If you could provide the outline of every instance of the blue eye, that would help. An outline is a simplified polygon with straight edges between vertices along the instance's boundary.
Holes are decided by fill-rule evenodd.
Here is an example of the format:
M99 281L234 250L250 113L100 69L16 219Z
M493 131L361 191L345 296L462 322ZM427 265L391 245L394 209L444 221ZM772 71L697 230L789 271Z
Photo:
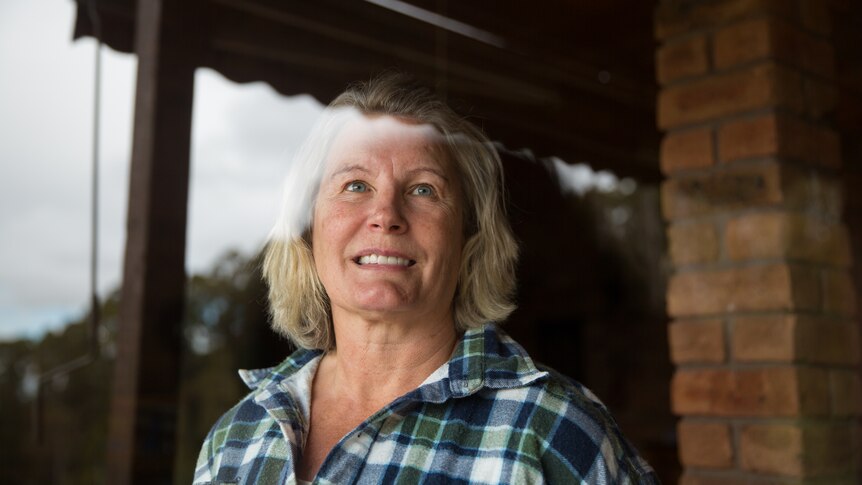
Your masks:
M422 184L415 187L411 193L415 195L424 196L426 197L434 195L434 189L430 185Z
M357 181L353 181L348 184L345 188L346 191L351 192L366 192L368 189L368 185L363 182Z

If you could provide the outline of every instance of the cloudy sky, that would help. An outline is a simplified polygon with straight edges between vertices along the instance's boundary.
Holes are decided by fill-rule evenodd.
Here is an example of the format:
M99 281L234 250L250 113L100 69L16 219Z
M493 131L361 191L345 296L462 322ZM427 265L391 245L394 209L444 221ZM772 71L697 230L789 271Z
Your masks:
M27 336L35 337L85 312L89 280L91 142L95 46L91 38L71 42L74 19L74 3L70 0L1 0L0 5L0 340ZM193 125L187 271L204 271L218 256L233 247L249 254L260 247L274 220L281 183L291 157L321 107L308 97L285 98L262 83L236 85L210 70L197 71ZM102 294L119 285L121 274L136 63L134 57L102 48L101 177L99 280Z

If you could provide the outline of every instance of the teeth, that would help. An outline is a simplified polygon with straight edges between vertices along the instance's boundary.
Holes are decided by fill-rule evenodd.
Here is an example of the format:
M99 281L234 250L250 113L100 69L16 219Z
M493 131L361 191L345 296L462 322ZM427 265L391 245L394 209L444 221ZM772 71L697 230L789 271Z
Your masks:
M410 260L392 256L382 256L374 254L359 257L359 265L373 264L390 265L407 266L410 264Z

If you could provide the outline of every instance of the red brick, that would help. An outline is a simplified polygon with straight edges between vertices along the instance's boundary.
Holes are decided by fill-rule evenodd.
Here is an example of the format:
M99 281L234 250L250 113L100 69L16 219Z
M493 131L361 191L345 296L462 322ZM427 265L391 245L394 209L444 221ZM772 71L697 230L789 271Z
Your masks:
M843 200L841 183L835 178L813 170L805 170L771 160L762 162L728 166L706 173L682 175L665 180L661 189L662 212L666 220L720 214L727 211L772 206L787 210L814 211L826 218L838 218L842 216Z
M729 220L726 227L724 242L727 256L734 261L787 258L801 261L847 267L852 263L852 259L847 231L843 225L800 213L772 211L748 214Z
M723 125L718 132L719 155L722 162L734 161L739 159L776 156L834 168L841 165L841 150L840 139L835 131L806 122L796 117L770 114L765 116L737 121Z
M824 416L830 414L830 393L829 386L828 371L819 367L811 367L803 366L797 368L799 403L799 414L805 416Z
M719 157L722 162L727 162L739 159L770 156L779 154L779 138L777 122L775 115L770 115L751 119L746 119L725 124L718 131L718 145Z
M840 416L855 416L862 415L862 377L857 370L831 370L829 375L830 379L831 401L833 415Z
M655 20L655 33L658 40L700 29L728 23L734 20L738 20L765 13L771 13L794 19L799 17L799 13L794 2L789 2L785 0L727 0L720 2L703 2L691 4L682 4L673 2L659 2Z
M668 226L668 237L669 251L672 262L678 266L695 263L715 262L719 256L719 244L717 232L715 226L712 222L688 222L686 223L675 223Z
M671 387L672 409L677 415L687 415L737 417L784 417L825 415L830 412L828 378L825 370L790 367L771 367L769 368L733 370L725 369L678 369L672 380Z
M740 445L741 461L744 469L760 472L771 473L794 476L802 476L804 469L803 459L804 447L802 429L795 425L748 425L741 430Z
M728 269L705 271L692 271L674 274L670 279L667 299L669 316L679 317L753 311L778 310L814 310L819 308L819 295L817 278L812 269L801 267L794 267L783 264L771 264Z
M725 349L724 326L723 321L716 319L702 321L685 321L672 323L669 328L669 337L672 362L679 364L684 363L719 363L725 361Z
M797 168L782 167L782 190L786 202L785 208L803 211L810 211L827 219L839 220L843 214L844 200L842 182L834 176L813 169L801 170Z
M806 122L799 118L787 116L779 118L778 123L779 147L777 154L782 156L816 165L834 168L841 166L841 149L840 140L836 132L823 126Z
M684 419L678 424L677 431L680 462L685 466L713 468L730 468L733 464L733 448L731 440L731 430L727 424L698 422Z
M790 362L797 360L796 331L796 317L788 315L771 315L765 316L738 317L733 321L731 344L733 360L741 362Z
M714 61L717 68L725 68L744 63L760 60L772 59L796 66L804 70L823 76L831 77L834 73L834 53L830 43L807 33L780 19L773 17L764 17L736 23L717 32L714 37Z
M706 73L709 69L708 51L706 37L702 35L667 44L663 46L657 51L656 58L657 78L660 84L665 84L669 82Z
M671 133L664 137L661 144L660 153L661 166L664 173L670 173L682 170L707 168L714 164L712 133L710 129L698 129L688 131Z
M849 471L852 460L849 447L850 433L845 427L826 424L804 426L797 424L755 424L742 427L740 435L740 451L742 467L753 472L775 474L794 477L812 477L826 474L831 475Z
M798 317L797 345L799 358L804 361L817 364L852 366L858 365L862 359L860 352L859 325L854 321L844 322L837 322L830 318L804 317Z
M836 424L807 426L803 427L805 443L804 463L807 476L837 475L851 471L855 462L853 451L850 445L852 439L851 431L846 422L838 422Z
M800 74L769 62L741 71L712 76L687 83L668 87L660 91L657 106L658 125L662 129L667 129L688 124L718 119L724 116L770 107L785 108L798 112L810 107L805 104L808 98L803 98L803 86ZM816 89L812 86L811 99L820 99Z
M832 365L857 365L860 361L860 347L858 326L854 323L839 323L827 318L821 318L793 315L764 315L740 317L735 318L732 324L731 348L733 360L740 362L802 362Z
M757 59L763 59L772 54L773 48L770 27L775 20L767 18L759 18L730 25L720 30L714 34L714 56L716 67L723 68Z
M856 290L852 278L848 271L844 270L830 270L828 269L823 271L823 309L826 313L851 316L856 315Z
M662 186L662 209L666 219L672 220L677 218L711 214L725 210L746 207L778 204L785 200L784 177L785 168L775 163L739 166L717 172L694 176L667 179Z

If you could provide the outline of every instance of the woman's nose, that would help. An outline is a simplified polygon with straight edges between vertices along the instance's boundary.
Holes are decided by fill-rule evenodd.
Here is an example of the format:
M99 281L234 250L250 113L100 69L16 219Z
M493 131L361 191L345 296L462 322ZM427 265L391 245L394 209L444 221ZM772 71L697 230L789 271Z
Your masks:
M380 193L376 199L372 214L369 220L369 225L371 229L388 233L401 233L407 230L407 222L403 212L402 202L396 194L392 194Z

